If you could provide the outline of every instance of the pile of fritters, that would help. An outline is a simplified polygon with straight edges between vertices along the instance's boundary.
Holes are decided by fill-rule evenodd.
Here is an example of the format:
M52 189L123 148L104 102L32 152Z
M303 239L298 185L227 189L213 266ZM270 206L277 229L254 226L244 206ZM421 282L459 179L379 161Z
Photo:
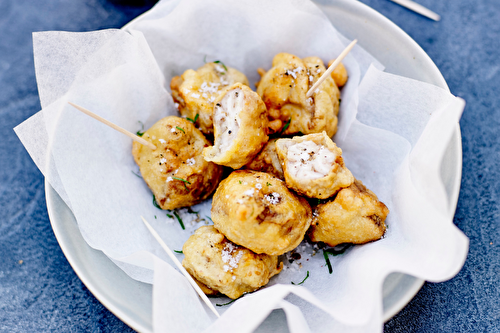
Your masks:
M137 143L133 144L133 156L161 209L172 209L194 205L204 200L214 192L211 215L214 225L201 227L183 245L183 265L207 294L222 293L233 299L266 285L271 277L279 273L283 267L277 256L295 249L303 240L306 234L312 242L322 242L332 246L344 243L361 244L380 239L386 231L385 220L389 211L376 195L355 178L345 165L341 150L331 139L337 130L337 118L340 100L340 88L347 82L347 72L341 64L309 98L306 93L327 69L318 57L299 58L286 52L276 55L269 71L258 69L261 79L257 84L257 92L252 91L244 74L219 62L208 63L196 70L188 70L171 81L172 96L182 117L169 116L159 121L143 134L143 138L153 143L158 148L154 150ZM226 167L234 169L227 178L222 180Z

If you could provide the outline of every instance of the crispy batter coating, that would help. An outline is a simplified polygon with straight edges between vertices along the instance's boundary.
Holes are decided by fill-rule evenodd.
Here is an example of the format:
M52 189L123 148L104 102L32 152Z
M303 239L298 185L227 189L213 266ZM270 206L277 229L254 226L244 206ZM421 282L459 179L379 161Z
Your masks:
M364 186L361 181L356 180L350 187L340 190L335 198L333 198L327 202L316 206L312 225L308 232L310 239L315 242L323 242L331 246L335 246L342 243L362 244L380 239L384 234L386 229L385 220L390 210L381 202L380 202L375 194Z
M277 139L273 139L268 142L257 156L249 163L245 167L245 169L264 172L268 173L280 179L284 180L283 170L277 153L275 144Z
M279 139L276 143L277 152L283 168L286 185L299 193L311 198L316 198L325 199L330 197L342 188L350 186L354 182L354 178L352 174L345 166L342 156L342 150L329 138L325 132L315 134L311 134L290 139Z
M280 255L295 248L302 240L310 224L312 216L311 209L307 201L288 190L283 181L266 173L244 170L233 171L230 176L221 182L213 198L212 207L212 219L216 228L225 235L228 239L257 253L265 253L271 255Z
M223 90L219 96L215 101L214 116L215 141L214 146L208 147L203 150L203 156L207 161L237 169L250 162L259 152L269 139L267 135L268 120L266 107L259 95L246 86L240 83L236 83Z
M283 263L278 263L278 257L264 254L257 254L241 246L236 245L225 238L223 234L212 226L202 226L187 240L183 247L184 259L182 264L191 275L203 285L211 295L213 291L218 291L233 299L237 298L247 292L251 292L267 284L270 278L282 271Z
M259 72L262 76L257 88L257 92L262 98L267 107L268 111L270 133L281 131L290 120L289 125L283 133L287 135L301 133L305 134L316 133L326 131L329 136L333 136L337 130L339 102L340 93L332 78L328 77L311 97L306 97L307 92L326 70L322 61L317 57L309 57L302 59L287 53L279 53L274 57L271 69L264 73L261 69Z
M342 62L332 71L331 75L335 83L339 88L343 87L346 83L348 79L348 74L346 69ZM334 59L333 59L329 61L328 66L328 67L332 66L330 65L336 60Z
M194 205L206 199L216 188L222 177L223 167L204 160L201 154L204 147L210 144L203 135L191 122L179 117L170 116L160 120L144 133L142 137L155 145L157 149L153 150L136 142L133 143L132 153L135 161L139 167L143 178L155 196L157 202L161 208L167 210Z
M244 74L233 68L227 67L211 62L213 63L207 63L195 71L191 69L184 72L181 76L177 76L172 79L170 85L173 99L178 104L178 108L181 114L194 120L197 114L200 115L196 123L204 134L213 134L213 111L214 103L223 88L239 82L248 86L249 84L248 80Z

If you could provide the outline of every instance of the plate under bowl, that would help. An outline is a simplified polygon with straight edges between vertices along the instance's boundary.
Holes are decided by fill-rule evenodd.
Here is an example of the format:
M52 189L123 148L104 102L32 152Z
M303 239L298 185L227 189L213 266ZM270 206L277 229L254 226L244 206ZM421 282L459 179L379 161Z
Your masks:
M62 250L75 272L86 286L102 304L133 329L142 332L152 332L152 286L131 279L102 253L89 247L81 235L72 212L47 181L46 183L46 196L49 215L53 230ZM356 1L348 0L334 0L332 1L321 1L318 5L341 33L351 39L358 38L359 44L385 65L387 72L429 83L448 90L446 82L438 69L426 53L409 36L393 23L370 7ZM391 273L385 280L383 286L383 315L385 322L396 314L410 301L423 285L423 280L402 273ZM462 165L462 153L460 129L457 123L456 129L448 145L442 160L441 174L447 191L451 213L455 210L459 194ZM287 322L281 310L275 310L256 331L264 331L269 322L277 320ZM285 333L287 325L280 325Z

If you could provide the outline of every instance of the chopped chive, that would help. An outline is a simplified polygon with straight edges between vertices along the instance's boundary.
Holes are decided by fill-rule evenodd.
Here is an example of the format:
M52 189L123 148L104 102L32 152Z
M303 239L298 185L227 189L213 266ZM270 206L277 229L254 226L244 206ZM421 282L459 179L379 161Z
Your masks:
M199 114L197 113L194 119L189 118L191 117L186 117L186 119L194 124L195 124L198 118L199 118Z
M132 173L138 177L142 179L142 176L139 174L138 174L131 170Z
M174 218L174 216L170 214L167 213L166 216L170 218Z
M332 274L333 270L329 259L328 254L325 250L323 250L323 254L327 265L328 266L329 274Z
M272 186L272 184L268 182L266 182L267 187L268 186Z
M213 220L208 216L205 217L208 218L213 224Z
M191 207L188 207L187 209L188 213L193 214L198 214L199 212L200 211L196 212L198 211L193 211Z
M155 195L153 195L153 204L156 208L161 209L161 208L158 204L156 200Z
M236 301L238 299L234 299L230 301L230 302L222 304L216 304L216 306L225 306L230 304Z
M140 123L142 128L140 129L142 130L138 130L136 133L137 136L142 137L144 133L144 124L140 121L137 122Z
M180 128L181 127L176 126L176 128L183 132L184 133L185 133L184 129Z
M353 246L350 244L347 245L338 250L336 250L333 248L323 250L330 254L334 256L340 255L344 253L345 253L345 251L351 247Z
M212 62L217 64L220 63L224 68L227 73L228 70L224 63L218 60L216 61Z
M182 229L185 230L185 228L182 220L176 211L173 211L173 213L177 219L180 224Z
M239 180L239 183L242 184L242 182L243 181Z
M291 283L294 285L300 285L304 283L305 281L309 276L309 272L308 270L306 276L300 283L296 284L292 281Z
M206 59L207 55L205 55L204 58L204 63L206 63Z
M157 219L157 217L158 216L154 215L154 218Z
M291 117L290 117L285 125L282 130L281 133L282 134L286 131L289 126L291 122Z
M179 254L183 254L183 251L181 250L182 251L174 250L174 252Z
M192 184L188 181L184 179L178 177L172 176L172 179L178 180L183 182L186 190L188 190L187 185L185 184L187 184L191 185Z

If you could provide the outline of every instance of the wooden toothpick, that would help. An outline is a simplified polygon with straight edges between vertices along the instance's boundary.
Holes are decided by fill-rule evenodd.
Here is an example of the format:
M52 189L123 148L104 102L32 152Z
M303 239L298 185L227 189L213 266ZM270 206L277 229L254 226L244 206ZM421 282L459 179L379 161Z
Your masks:
M435 21L439 21L441 17L439 15L425 7L413 1L409 0L390 0L419 14Z
M124 134L128 136L135 141L148 147L154 150L157 148L155 145L148 141L130 132L111 122L86 109L73 103L69 102L68 103L80 111L93 118Z
M325 72L308 91L306 95L306 97L311 97L314 92L321 84L331 73L339 64L351 50L357 42L356 38L348 45Z
M189 273L185 269L179 261L174 254L163 241L158 234L152 227L145 219L145 218L141 216L142 220L153 236L157 240L161 246L166 252L170 258L174 263L177 267L188 280L191 285L196 291L202 299L217 317L221 317L217 311L204 292L200 288Z

